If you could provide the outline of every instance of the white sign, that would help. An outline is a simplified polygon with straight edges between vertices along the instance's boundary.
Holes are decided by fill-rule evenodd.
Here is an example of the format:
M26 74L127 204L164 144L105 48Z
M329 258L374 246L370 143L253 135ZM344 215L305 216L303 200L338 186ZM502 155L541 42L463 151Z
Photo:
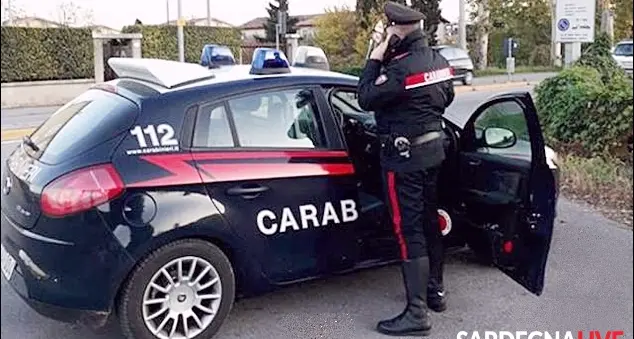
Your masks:
M595 0L556 0L556 21L555 25L556 31L556 41L561 43L590 42L594 42L595 20L595 15L596 5Z

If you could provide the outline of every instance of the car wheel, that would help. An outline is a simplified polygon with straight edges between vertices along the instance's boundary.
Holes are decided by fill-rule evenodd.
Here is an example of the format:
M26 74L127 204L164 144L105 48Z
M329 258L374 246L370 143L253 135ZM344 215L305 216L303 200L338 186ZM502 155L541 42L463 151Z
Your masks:
M466 85L471 85L472 83L473 77L473 73L470 71L468 71L465 75L463 79L463 84Z
M231 264L227 257L217 246L201 240L187 239L168 244L154 251L138 265L126 283L119 299L118 306L120 323L124 336L129 339L210 338L217 332L231 309L235 298L235 279Z

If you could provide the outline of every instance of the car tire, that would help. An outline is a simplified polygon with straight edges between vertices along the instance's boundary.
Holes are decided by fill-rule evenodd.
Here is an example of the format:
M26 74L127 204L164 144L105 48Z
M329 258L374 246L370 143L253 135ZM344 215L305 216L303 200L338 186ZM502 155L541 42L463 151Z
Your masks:
M473 72L469 71L464 75L464 76L462 80L464 86L465 85L472 85L473 76Z
M153 339L162 337L154 334L152 330L169 331L176 321L176 331L196 331L194 338L212 338L219 329L232 308L235 298L235 277L230 261L220 248L211 243L195 239L185 239L164 245L151 253L139 263L126 282L118 299L118 313L121 329L127 339ZM147 320L163 309L168 309L153 319ZM167 276L165 272L170 275L172 284ZM189 325L185 330L184 321ZM159 326L165 321L163 329Z

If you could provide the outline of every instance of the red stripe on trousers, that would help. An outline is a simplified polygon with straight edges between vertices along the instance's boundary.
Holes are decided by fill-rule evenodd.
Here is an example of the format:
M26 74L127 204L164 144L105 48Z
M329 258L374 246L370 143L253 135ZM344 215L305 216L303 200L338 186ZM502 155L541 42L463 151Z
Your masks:
M394 172L389 171L387 174L387 181L389 198L391 206L392 212L392 218L394 230L398 242L400 247L401 256L402 260L406 260L408 256L406 243L402 233L402 221L396 189Z

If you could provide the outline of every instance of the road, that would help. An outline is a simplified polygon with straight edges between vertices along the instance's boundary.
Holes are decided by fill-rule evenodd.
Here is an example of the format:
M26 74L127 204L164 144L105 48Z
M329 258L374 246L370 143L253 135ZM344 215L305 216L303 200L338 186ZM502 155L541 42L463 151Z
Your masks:
M468 252L455 253L447 257L446 280L450 308L445 313L431 315L434 327L431 339L454 339L459 331L480 331L484 338L483 331L550 331L561 331L598 330L604 335L607 330L622 330L626 334L619 339L633 339L633 241L632 230L610 221L586 207L561 199L548 266L545 291L541 297L533 296L497 270L474 263ZM292 286L264 296L238 301L217 337L230 339L247 338L340 338L361 339L386 338L373 331L376 321L401 311L404 295L398 266L390 266ZM41 317L29 309L2 279L1 296L1 338L38 339L62 338L69 339L110 339L121 338L121 334L113 324L102 334L95 334L81 327L58 323ZM471 112L474 105L495 93L491 92L460 93L451 109L460 112ZM18 144L2 143L2 163L7 155Z

